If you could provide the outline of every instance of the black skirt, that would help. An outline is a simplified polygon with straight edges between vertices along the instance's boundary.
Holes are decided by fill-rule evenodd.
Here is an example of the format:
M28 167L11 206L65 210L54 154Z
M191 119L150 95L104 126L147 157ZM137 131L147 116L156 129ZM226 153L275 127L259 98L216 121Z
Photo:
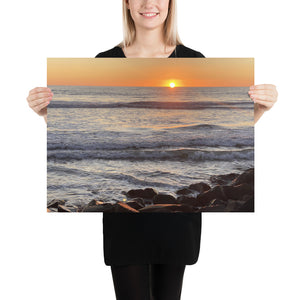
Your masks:
M180 264L191 265L196 263L198 259L200 247L201 227L201 213L103 213L104 260L106 265L148 264ZM200 52L193 50L182 45L178 45L169 57L204 57ZM125 57L124 53L120 47L117 46L107 51L99 53L96 57Z
M110 265L143 264L180 264L191 265L197 262L199 254L201 230L201 213L103 213L104 258L105 264Z

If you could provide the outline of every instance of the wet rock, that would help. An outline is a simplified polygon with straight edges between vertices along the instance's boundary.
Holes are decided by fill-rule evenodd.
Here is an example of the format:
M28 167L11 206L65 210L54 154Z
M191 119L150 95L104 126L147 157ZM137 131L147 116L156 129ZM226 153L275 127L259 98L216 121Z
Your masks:
M195 198L196 197L183 195L178 197L177 198L177 202L179 203L183 203L185 200L189 201L190 200L194 200Z
M221 205L206 206L201 208L201 212L223 212L225 208L225 205L223 204Z
M93 199L95 200L91 200L87 205L88 206L92 206L104 204L104 202L99 200Z
M201 183L191 184L189 187L189 189L194 190L200 193L202 193L211 189L211 187L207 184L203 182L199 182Z
M182 204L183 203L189 205L202 208L201 209L201 211L218 211L218 210L210 209L210 207L213 207L218 206L219 210L219 211L223 211L226 206L226 200L221 192L220 194L219 191L219 186L218 188L214 188L214 192L209 192L209 191L203 194L198 195L197 198L190 197L182 198L180 199Z
M123 202L125 203L132 208L136 209L137 210L141 209L141 208L145 207L145 205L141 203L134 200L130 200L130 201ZM140 198L135 198L138 199Z
M211 205L222 205L226 204L226 201L225 201L218 199L213 199L210 204Z
M153 200L151 199L144 199L144 204L147 205L152 205L153 204Z
M222 185L226 185L232 182L235 178L239 176L239 174L235 173L229 173L231 174L218 175L214 175L210 177L210 181L214 184Z
M176 192L177 195L187 195L192 193L194 192L190 189L188 188L185 188L181 189L177 191Z
M81 210L81 206L77 206L72 204L68 204L67 206L66 204L67 209L68 209L72 212L79 212Z
M165 212L166 213L170 213L170 209L166 206L164 205L172 205L170 204L153 204L155 205L150 205L140 209L139 212L142 213L157 212L161 213Z
M124 202L119 201L121 202L116 203L114 208L114 212L123 212L121 213L126 212L135 213L139 213L139 211L133 208L126 203Z
M132 198L141 198L150 199L154 197L154 196L158 194L154 189L150 188L145 188L147 189L135 189L131 190L126 193L126 196Z
M205 206L209 205L211 201L215 199L220 200L226 201L227 200L227 196L224 193L222 186L217 186L197 196L196 200L198 201L198 206Z
M253 185L247 184L248 183L244 183L239 185L233 186L223 186L223 190L228 199L237 200L242 200L244 195L253 195L254 192Z
M177 213L183 212L187 213L191 212L198 212L198 209L194 207L188 205L180 204L156 204L145 207L139 210L141 213L152 212L163 212L170 213L170 212L174 213L179 212Z
M227 205L224 211L229 212L239 212L241 207L245 202L240 200L233 200L229 199L227 202Z
M187 196L181 196L177 198L177 202L179 202L179 203L188 205L193 206L198 206L198 202L196 198L195 197Z
M145 205L146 200L142 198L134 198L126 202L127 203L131 201L137 202L138 203L142 205L142 206L146 206Z
M153 200L153 204L173 204L177 202L175 197L171 195L166 194L162 194L163 193L159 194L156 194L158 195L154 196Z
M254 212L254 197L248 196L244 197L243 200L245 200L244 205L243 203L239 209L240 212Z
M58 208L58 212L71 212L71 210L65 206L63 205L58 205L57 210Z
M94 205L88 205L82 208L81 212L113 212L115 204L109 203L102 203L104 204Z
M246 183L253 186L254 184L254 168L253 168L246 170L246 171L233 180L231 184L234 185L239 185L245 183Z
M210 207L215 206L219 206L219 207L223 206L223 208L225 208L227 204L227 201L225 201L218 199L213 199L210 203L209 205Z
M52 199L54 200L52 200L48 203L47 208L58 208L58 205L63 205L67 202L64 200Z
M58 211L57 208L54 208L50 207L52 208L47 208L47 212L57 212Z

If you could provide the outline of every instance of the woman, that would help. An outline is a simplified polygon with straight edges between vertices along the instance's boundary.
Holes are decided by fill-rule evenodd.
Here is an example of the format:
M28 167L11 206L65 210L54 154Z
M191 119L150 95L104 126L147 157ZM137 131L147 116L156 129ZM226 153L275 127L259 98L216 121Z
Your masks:
M103 213L104 253L105 264L110 265L117 299L156 299L173 300L180 299L183 278L185 266L194 264L198 259L200 245L201 223L201 213L180 213L174 214L158 213L136 214L114 213ZM159 58L176 57L204 57L201 53L183 46L177 34L176 21L176 5L175 0L123 0L124 42L105 52L99 53L96 57L148 58L153 57ZM277 100L277 92L274 85L258 85L250 87L249 94L255 103L255 123L262 116L265 111L270 109ZM27 99L30 107L47 121L47 107L53 96L49 88L36 88L31 90Z

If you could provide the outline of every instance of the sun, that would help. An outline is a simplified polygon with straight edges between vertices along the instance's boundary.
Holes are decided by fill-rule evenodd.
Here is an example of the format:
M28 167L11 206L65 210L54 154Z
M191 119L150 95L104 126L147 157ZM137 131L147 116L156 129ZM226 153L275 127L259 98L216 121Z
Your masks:
M169 88L174 88L175 87L175 83L174 82L170 82L169 86L171 87Z

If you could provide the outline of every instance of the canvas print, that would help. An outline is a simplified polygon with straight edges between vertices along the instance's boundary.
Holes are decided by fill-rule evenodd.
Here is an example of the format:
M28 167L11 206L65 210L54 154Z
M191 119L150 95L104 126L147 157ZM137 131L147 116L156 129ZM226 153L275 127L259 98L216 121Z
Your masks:
M47 211L51 213L60 212L153 213L241 212L254 212L254 105L248 94L249 87L254 84L254 58L158 58L154 59L94 58L49 58L47 62L47 79L54 96L48 107L47 140Z

